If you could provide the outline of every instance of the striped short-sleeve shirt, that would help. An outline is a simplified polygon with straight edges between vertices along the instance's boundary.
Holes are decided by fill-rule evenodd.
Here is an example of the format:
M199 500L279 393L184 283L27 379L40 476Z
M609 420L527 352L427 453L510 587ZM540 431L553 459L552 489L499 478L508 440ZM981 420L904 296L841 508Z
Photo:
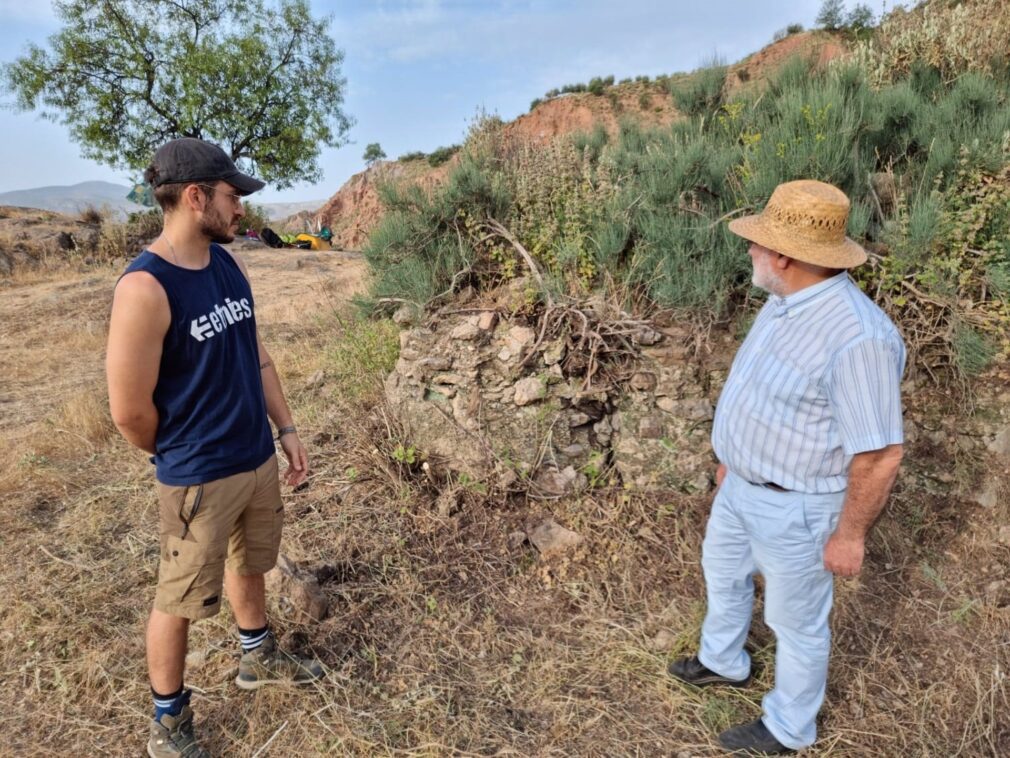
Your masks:
M903 442L900 384L906 357L904 343L892 322L858 287L845 272L785 297L769 296L737 354L716 408L712 439L716 457L732 471L752 483L774 483L789 490L816 493L844 491L852 455Z

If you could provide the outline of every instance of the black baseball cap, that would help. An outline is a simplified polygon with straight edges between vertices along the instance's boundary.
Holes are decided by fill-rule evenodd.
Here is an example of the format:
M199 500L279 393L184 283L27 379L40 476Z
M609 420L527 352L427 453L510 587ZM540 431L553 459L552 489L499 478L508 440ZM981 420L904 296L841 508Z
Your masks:
M239 171L232 160L225 151L215 144L196 138L178 138L167 143L157 150L152 161L153 176L151 181L152 187L156 188L165 184L223 180L229 183L242 195L247 195L265 188L265 183Z

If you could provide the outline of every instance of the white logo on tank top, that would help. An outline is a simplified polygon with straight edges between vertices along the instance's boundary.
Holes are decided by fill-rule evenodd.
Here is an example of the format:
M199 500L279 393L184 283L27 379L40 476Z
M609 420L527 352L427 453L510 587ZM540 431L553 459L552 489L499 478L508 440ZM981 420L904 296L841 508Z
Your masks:
M208 313L192 320L191 324L190 335L199 342L215 336L234 324L253 315L251 304L247 297L237 301L226 298L224 306L215 304L214 309Z

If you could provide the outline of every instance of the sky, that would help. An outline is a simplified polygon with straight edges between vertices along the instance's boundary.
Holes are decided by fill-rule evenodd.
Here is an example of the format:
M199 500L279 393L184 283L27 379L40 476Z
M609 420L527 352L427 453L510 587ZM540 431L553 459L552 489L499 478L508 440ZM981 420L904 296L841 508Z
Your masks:
M530 102L550 89L603 76L628 77L690 71L717 56L732 63L770 43L775 32L794 22L812 28L822 0L574 0L309 0L314 15L331 17L330 33L346 56L341 72L347 80L344 109L355 121L346 146L323 150L320 161L325 177L318 185L301 184L280 192L269 187L257 195L259 202L295 202L329 198L352 174L364 169L362 155L367 144L378 141L390 159L414 150L428 151L460 141L479 110L510 120L528 111ZM14 111L10 94L0 92L0 192L97 180L130 184L134 176L82 158L66 127L43 119L36 113ZM8 62L24 53L29 41L41 45L60 27L48 0L0 0L0 62Z

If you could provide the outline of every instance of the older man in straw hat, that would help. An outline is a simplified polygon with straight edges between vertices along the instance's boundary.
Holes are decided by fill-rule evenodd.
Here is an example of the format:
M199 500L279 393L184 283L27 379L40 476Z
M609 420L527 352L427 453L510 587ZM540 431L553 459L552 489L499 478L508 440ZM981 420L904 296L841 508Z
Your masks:
M765 619L776 635L775 686L763 699L763 717L721 733L719 742L729 750L761 754L787 754L816 741L816 716L825 696L830 640L828 618L832 603L833 575L854 576L861 570L867 531L884 506L898 470L903 442L900 381L906 359L902 338L886 315L862 293L845 270L866 262L863 249L845 236L850 201L838 188L817 181L793 181L777 187L762 214L731 221L729 229L750 242L754 284L770 294L736 356L718 404L712 438L718 460L717 491L704 540L702 563L706 580L708 605L698 656L672 662L669 673L690 685L747 685L752 663L744 647L751 618L755 572L764 575Z

